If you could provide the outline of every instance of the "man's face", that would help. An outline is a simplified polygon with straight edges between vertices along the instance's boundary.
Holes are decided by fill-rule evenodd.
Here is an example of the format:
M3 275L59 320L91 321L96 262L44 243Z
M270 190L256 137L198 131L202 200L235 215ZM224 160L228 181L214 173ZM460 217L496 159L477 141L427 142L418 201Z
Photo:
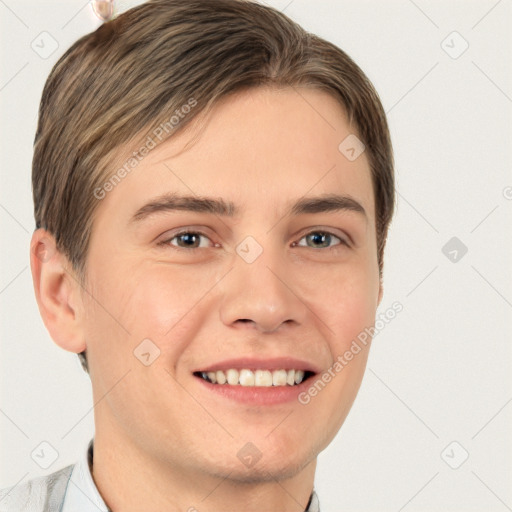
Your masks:
M181 153L192 132L187 131L157 146L98 205L87 260L87 293L83 293L84 329L95 403L96 431L123 441L158 463L244 480L291 476L309 464L334 437L349 411L361 382L368 354L368 345L305 405L298 399L350 346L360 332L373 324L379 299L379 285L373 192L368 161L365 153L351 162L337 147L352 132L340 105L328 94L316 90L260 88L232 96L219 103L199 140ZM170 208L170 195L233 203L235 215ZM294 203L327 195L345 196L352 207L325 211L325 204L291 213ZM301 370L311 377L292 387L293 376L281 370ZM215 381L237 377L236 369L245 385L207 382L201 372ZM256 384L275 382L277 386L250 386L255 374Z

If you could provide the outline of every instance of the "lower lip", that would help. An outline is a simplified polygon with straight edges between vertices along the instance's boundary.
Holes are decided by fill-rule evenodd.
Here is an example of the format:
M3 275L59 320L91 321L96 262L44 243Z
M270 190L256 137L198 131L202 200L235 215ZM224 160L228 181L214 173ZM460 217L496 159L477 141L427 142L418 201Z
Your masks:
M222 384L213 384L199 377L194 377L198 380L210 391L226 398L243 404L258 405L268 405L281 404L294 401L298 402L298 395L310 386L311 377L305 381L293 386L271 386L267 387L259 386L249 386Z

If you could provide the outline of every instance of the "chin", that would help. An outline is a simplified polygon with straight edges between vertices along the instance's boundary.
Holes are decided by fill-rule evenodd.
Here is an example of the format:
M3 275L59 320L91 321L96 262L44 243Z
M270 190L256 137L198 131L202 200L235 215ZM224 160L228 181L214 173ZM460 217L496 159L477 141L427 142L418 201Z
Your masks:
M317 459L318 451L310 447L309 452L303 445L287 453L282 450L278 450L271 447L257 451L254 447L245 451L239 450L236 457L224 457L220 454L215 460L204 463L201 467L212 475L222 479L228 478L241 484L251 484L286 480L294 477ZM248 460L244 465L244 453L248 453L254 458Z

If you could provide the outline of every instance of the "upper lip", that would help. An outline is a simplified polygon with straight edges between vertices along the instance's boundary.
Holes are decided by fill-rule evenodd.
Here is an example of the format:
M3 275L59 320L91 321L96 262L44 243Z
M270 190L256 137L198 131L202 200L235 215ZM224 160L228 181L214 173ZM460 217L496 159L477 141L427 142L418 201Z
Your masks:
M201 372L226 371L232 369L267 370L292 369L312 372L313 373L319 373L318 368L310 362L290 357L265 358L267 359L259 358L247 357L225 360L200 368L194 371Z

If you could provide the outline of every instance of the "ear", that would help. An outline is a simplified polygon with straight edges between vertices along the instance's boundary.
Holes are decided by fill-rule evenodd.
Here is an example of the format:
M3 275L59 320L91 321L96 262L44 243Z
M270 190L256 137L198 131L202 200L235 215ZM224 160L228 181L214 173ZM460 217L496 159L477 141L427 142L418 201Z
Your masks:
M30 260L33 283L37 302L42 319L54 342L62 348L71 352L78 353L86 349L85 339L81 323L82 317L82 306L79 282L67 258L57 250L55 239L49 232L40 228L35 231L32 237Z

